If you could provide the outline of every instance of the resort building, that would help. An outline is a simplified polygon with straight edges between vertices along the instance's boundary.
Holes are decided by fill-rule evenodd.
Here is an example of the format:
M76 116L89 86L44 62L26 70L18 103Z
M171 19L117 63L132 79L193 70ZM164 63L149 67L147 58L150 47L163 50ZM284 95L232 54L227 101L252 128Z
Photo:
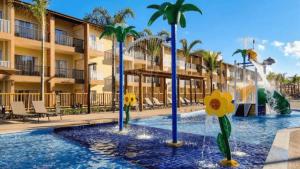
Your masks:
M111 94L112 88L112 40L107 37L100 39L98 38L103 30L102 27L82 20L53 11L48 10L46 23L45 54L45 94L64 93L87 93L89 84L91 85L91 91L93 94L100 93ZM29 5L19 1L15 2L14 6L8 5L8 0L3 0L0 6L0 81L0 93L39 93L42 61L41 54L42 53L41 46L42 33L39 24L33 15L25 9L20 7ZM179 86L180 96L193 99L197 101L203 98L205 94L210 92L210 84L209 76L203 66L203 58L200 56L193 56L188 60L182 56L182 52L178 50L177 64L178 74L183 74L202 77L201 81L187 80L179 80ZM171 53L169 45L163 45L159 56L155 56L151 65L151 57L138 51L125 53L124 60L125 71L130 70L153 70L163 72L171 72ZM163 84L162 77L153 77L153 85L151 85L152 77L147 77L142 80L143 97L151 97L152 92L160 101L165 101L168 96L161 96L165 88L168 95L171 95L171 80L167 79ZM222 63L214 74L213 81L213 88L227 90L229 82L233 75L233 71L228 64ZM135 93L139 91L139 80L137 76L128 75L126 86L127 91ZM116 83L116 90L118 94L118 52L116 52L116 71L115 75ZM127 45L134 41L134 37L128 37L125 44Z

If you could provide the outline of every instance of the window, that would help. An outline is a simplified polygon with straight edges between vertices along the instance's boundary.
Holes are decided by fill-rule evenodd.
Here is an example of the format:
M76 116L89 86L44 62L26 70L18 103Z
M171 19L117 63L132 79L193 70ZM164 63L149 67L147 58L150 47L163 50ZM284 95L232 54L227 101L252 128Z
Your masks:
M18 72L19 74L23 75L38 76L40 71L40 69L37 65L37 60L36 58L32 56L16 55L15 66L16 64L16 69L20 70L22 71Z
M73 42L72 37L71 39L68 35L68 32L64 31L65 30L56 29L55 31L56 39L56 43L59 44L71 46L73 45Z
M19 20L16 19L15 22L16 27L15 28L15 32L16 36L18 36L31 39L37 39L37 40L39 39L38 34L38 25L30 22Z
M3 56L2 49L0 49L0 61L3 61L3 57L1 56Z
M67 77L67 64L66 60L56 60L56 75L60 77Z
M3 19L3 13L4 12L0 11L0 19Z

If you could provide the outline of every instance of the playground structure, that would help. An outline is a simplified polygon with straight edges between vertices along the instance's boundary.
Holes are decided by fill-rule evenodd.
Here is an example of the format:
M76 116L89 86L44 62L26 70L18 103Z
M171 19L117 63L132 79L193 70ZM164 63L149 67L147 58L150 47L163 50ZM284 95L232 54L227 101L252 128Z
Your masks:
M254 49L245 49L243 50L236 50L241 53L243 57L243 62L239 63L235 61L235 65L234 90L235 116L250 116L265 115L269 113L273 112L281 114L287 114L291 113L290 106L288 101L281 93L277 91L271 86L266 78L266 67L276 62L271 58L266 59L260 64L257 59L257 55ZM254 77L250 78L247 76L246 69L248 67L254 67L255 71ZM242 70L242 81L238 82L237 74L239 70ZM248 63L246 60L247 57Z

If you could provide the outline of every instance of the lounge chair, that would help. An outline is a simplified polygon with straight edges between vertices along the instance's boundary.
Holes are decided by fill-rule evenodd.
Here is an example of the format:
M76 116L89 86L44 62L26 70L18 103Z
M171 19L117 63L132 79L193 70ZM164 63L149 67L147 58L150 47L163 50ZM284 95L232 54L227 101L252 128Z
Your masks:
M172 105L172 99L168 97L167 100L168 102L167 103L168 105Z
M190 101L189 99L185 98L184 99L187 104L195 104L195 101L194 100Z
M34 101L32 102L35 113L39 115L45 115L49 118L47 119L50 120L50 116L53 116L58 114L55 112L48 112L47 109L46 109L43 101ZM62 114L60 113L59 112L60 116L60 117L62 121Z
M157 98L153 98L153 102L155 106L161 107L164 106L164 103L161 103Z
M155 106L149 98L145 98L144 100L145 100L147 106L150 107L154 107Z
M187 105L186 101L181 97L180 96L179 100L182 105Z
M15 116L22 117L24 122L25 120L25 118L29 117L33 117L34 115L35 114L31 114L26 111L25 106L23 102L14 102L12 103L11 104L12 114Z

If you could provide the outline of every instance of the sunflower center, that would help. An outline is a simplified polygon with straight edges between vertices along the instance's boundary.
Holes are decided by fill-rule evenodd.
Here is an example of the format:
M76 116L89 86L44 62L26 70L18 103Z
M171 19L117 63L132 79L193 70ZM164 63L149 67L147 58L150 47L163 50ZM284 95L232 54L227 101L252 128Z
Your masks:
M221 102L217 99L213 99L210 101L210 105L214 110L218 110L220 108L221 104Z
M127 97L125 97L125 101L128 102L129 100L129 98Z

